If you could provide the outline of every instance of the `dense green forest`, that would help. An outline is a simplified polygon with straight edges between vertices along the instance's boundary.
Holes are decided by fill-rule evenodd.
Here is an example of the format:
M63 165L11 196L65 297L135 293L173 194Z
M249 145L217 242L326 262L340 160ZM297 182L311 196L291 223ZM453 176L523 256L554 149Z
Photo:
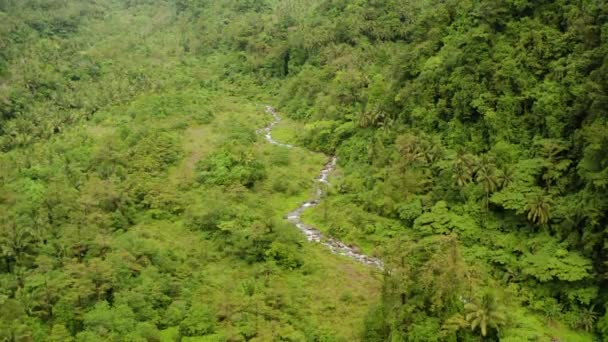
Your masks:
M597 0L0 0L0 341L608 341L608 2ZM338 167L318 206L304 213L304 220L324 233L384 261L384 269L361 264L308 241L284 217L316 191L314 179L331 154L338 157ZM272 121L264 106L274 105L284 119L272 129L274 138L295 148L270 145L255 131Z

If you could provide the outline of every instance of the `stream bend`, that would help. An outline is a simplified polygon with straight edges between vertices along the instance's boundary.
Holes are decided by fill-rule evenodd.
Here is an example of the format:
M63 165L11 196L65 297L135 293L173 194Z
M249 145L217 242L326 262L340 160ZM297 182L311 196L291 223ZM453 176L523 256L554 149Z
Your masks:
M308 241L319 243L329 248L335 254L344 255L361 263L383 269L383 262L376 258L365 255L356 247L350 246L332 237L325 238L319 230L311 226L304 223L301 218L304 211L318 205L325 191L323 186L317 186L314 193L314 197L306 201L286 215L286 219L304 234ZM280 143L273 139L271 133L272 128L281 121L280 117L272 106L265 106L265 112L273 117L273 121L266 126L256 131L259 134L264 134L265 139L271 144L292 149L293 145ZM337 162L336 156L331 156L316 178L319 185L329 185L329 174L335 170Z

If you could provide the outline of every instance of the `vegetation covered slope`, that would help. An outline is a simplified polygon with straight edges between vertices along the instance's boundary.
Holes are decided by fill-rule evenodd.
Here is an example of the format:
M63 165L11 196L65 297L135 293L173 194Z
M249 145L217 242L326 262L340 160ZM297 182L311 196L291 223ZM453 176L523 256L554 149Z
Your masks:
M2 330L10 337L92 340L150 339L204 336L221 340L305 340L434 341L438 340L583 341L608 338L606 298L606 243L608 167L608 6L604 1L302 0L33 1L0 0L0 168ZM341 171L326 199L306 218L327 232L382 258L387 266L381 290L369 272L306 244L280 217L304 197L323 158L301 150L285 151L258 142L253 129L263 126L262 102L277 102L282 113L298 121L296 138L283 131L276 137L339 157ZM381 297L361 322L376 293Z
M314 179L326 157L301 149L286 150L268 144L254 132L270 120L262 107L261 89L243 86L222 80L224 69L221 58L201 58L186 52L179 37L179 20L171 3L155 3L127 6L122 2L31 1L27 2L3 2L3 38L8 40L2 79L2 150L0 164L0 341L90 341L259 340L352 340L360 337L366 312L379 295L378 273L306 242L305 238L282 220L282 215L310 196ZM64 32L67 20L76 26L69 32Z
M608 130L607 122L607 3L600 1L336 1L311 1L249 2L219 7L212 2L184 2L192 21L215 39L219 47L235 51L235 69L257 75L259 79L280 79L281 110L307 124L298 139L302 145L339 156L344 174L333 194L309 219L324 226L327 232L383 255L403 277L389 276L385 284L384 300L368 338L422 340L468 336L467 326L482 335L517 340L557 337L559 321L573 328L603 334L605 329L605 245ZM481 328L474 309L495 307L513 314ZM453 254L422 252L427 244L453 245ZM221 21L213 22L195 13L221 13ZM541 324L522 314L514 305L538 316ZM438 280L442 271L447 279L462 279L454 285ZM441 261L448 269L429 267ZM544 331L542 323L557 326ZM428 280L420 275L428 269Z

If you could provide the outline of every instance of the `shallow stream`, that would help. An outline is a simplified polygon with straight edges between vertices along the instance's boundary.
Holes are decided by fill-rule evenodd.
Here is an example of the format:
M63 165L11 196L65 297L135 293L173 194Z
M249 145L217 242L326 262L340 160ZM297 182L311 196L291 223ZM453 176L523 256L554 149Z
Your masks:
M316 178L318 183L315 189L313 198L306 201L286 215L286 219L302 232L306 236L309 241L319 243L328 247L333 253L346 256L365 264L380 268L384 268L382 261L376 258L365 255L356 247L347 245L337 239L330 237L324 237L318 229L306 224L302 220L302 215L305 210L317 206L325 193L325 188L330 185L329 180L329 175L335 170L337 163L337 157L331 156ZM266 106L265 111L273 117L273 121L265 127L258 130L258 133L263 133L266 139L269 143L291 149L293 145L280 143L273 139L271 133L273 127L280 122L281 119L274 108L270 106Z

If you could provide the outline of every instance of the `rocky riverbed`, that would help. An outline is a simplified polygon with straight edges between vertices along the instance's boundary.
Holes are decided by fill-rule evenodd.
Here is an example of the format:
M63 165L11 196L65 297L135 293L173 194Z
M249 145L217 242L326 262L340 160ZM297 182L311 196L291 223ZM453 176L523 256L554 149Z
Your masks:
M344 244L343 242L331 237L325 237L318 229L306 224L302 220L302 214L308 209L317 206L325 192L323 185L329 186L329 175L335 170L337 163L337 157L331 156L328 161L322 169L316 179L318 183L315 189L313 198L306 201L286 215L286 219L303 233L307 237L308 241L320 243L328 247L333 253L347 256L362 263L383 269L383 264L381 260L363 254L358 248ZM293 145L285 144L275 141L272 137L271 132L273 127L280 122L281 118L272 106L266 106L265 111L273 117L273 121L265 127L258 130L258 133L264 134L266 140L272 144L292 149Z

